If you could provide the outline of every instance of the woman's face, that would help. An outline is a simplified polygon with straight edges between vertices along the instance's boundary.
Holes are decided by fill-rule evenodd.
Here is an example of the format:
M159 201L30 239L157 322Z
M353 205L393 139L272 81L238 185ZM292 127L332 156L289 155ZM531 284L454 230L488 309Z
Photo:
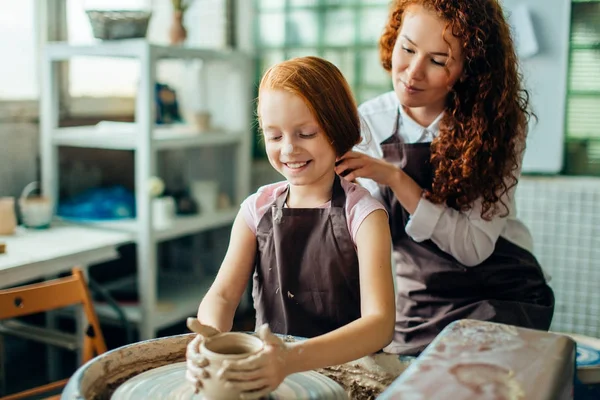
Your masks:
M444 33L447 23L430 11L419 5L412 5L404 13L402 24L395 45L392 56L392 75L394 90L402 105L409 108L426 108L434 114L439 114L445 107L445 100L452 87L462 74L464 61L460 41L448 31Z

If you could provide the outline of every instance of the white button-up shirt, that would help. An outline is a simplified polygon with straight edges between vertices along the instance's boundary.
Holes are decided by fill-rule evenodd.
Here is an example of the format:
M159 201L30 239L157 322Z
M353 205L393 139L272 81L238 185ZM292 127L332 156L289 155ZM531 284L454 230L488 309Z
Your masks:
M481 218L481 200L476 200L471 209L466 212L461 212L442 204L435 204L423 198L419 202L406 227L407 234L414 240L418 242L430 239L441 249L466 266L476 266L488 258L494 251L496 242L500 236L532 253L533 242L530 232L521 221L517 219L514 198L515 186L501 197L508 206L508 217L494 216L490 222ZM380 143L391 136L400 108L399 134L402 140L407 143L431 142L439 133L439 123L443 115L439 115L428 127L424 128L406 114L400 104L394 92L392 91L366 102L358 108L363 121L363 142L354 149L378 158L384 157ZM365 179L359 179L360 183L372 192L374 196L380 198L379 189L375 182Z

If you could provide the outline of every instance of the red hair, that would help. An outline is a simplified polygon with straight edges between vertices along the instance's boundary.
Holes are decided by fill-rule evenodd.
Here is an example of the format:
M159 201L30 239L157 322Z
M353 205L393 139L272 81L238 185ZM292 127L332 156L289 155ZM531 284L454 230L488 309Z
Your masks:
M360 123L357 106L348 83L338 68L330 62L318 57L309 56L290 59L274 65L265 72L259 86L259 102L261 91L268 89L284 90L302 98L309 109L332 144L337 155L340 156L351 150L353 146L360 142Z
M464 77L455 84L446 101L446 111L440 125L440 134L431 144L431 160L434 170L432 190L426 192L426 198L435 203L443 203L462 211L471 209L475 200L482 197L481 216L488 220L500 212L505 217L508 213L508 205L503 203L500 197L518 183L517 174L521 155L524 150L529 118L532 114L529 110L529 94L522 86L522 76L518 69L518 61L507 21L497 0L395 0L392 4L388 22L380 39L380 56L383 67L389 72L391 68L392 53L402 22L403 15L409 6L419 5L433 12L447 24L445 32L450 32L461 41L464 58Z

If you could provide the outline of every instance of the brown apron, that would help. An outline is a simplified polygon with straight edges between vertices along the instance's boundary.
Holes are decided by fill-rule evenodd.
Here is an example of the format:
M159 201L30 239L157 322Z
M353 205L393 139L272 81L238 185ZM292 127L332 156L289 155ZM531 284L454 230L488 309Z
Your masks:
M335 176L332 191L331 208L288 208L284 206L289 188L279 196L260 221L257 230L257 258L254 276L253 294L257 327L264 323L269 323L271 330L275 333L305 337L312 337L327 333L360 318L360 301L358 257L346 222L345 209L346 197L338 176Z
M392 343L386 348L386 352L405 355L415 355L421 352L447 324L455 320L468 318L502 323L546 331L550 325L554 308L554 296L552 290L546 283L542 270L536 259L531 253L501 237L497 241L493 254L477 267L466 267L450 255L441 250L430 240L415 242L405 231L410 215L400 204L389 187L380 186L384 203L389 213L393 244L397 286L395 335ZM381 143L384 159L396 165L425 189L431 189L433 172L430 162L430 143L403 144L398 134L398 121L391 136Z

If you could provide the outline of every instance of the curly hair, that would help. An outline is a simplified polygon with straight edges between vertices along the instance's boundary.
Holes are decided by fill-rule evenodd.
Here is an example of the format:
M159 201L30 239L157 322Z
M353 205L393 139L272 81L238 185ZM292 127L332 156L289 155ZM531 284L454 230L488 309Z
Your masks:
M500 197L517 184L520 159L524 150L528 121L533 114L529 108L529 94L522 86L522 75L519 70L517 57L507 21L498 0L395 0L392 4L388 22L380 39L380 56L383 67L390 73L393 49L402 23L403 14L410 5L417 4L433 12L447 24L444 32L450 32L460 40L464 57L463 78L456 82L446 99L446 111L440 125L440 133L431 144L431 162L434 172L432 188L425 192L425 197L436 204L445 203L459 211L467 211L471 209L475 200L482 197L481 217L489 221L495 214L508 215L508 206Z

